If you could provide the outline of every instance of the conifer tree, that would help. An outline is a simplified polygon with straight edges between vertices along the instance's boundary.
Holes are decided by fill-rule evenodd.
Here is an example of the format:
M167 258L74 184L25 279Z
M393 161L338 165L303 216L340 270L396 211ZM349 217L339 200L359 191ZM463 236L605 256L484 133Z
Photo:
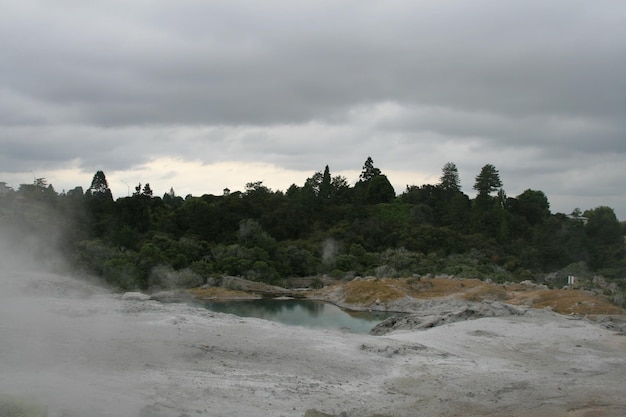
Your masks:
M455 191L461 191L460 180L458 170L455 164L451 162L447 162L442 169L442 175L440 178L439 188L446 192Z
M502 186L502 182L500 178L499 173L495 166L491 164L487 164L483 166L480 172L477 176L474 186L474 190L478 191L478 197L482 197L481 198L489 196L493 192L499 190Z
M102 199L113 200L112 194L110 189L105 175L103 171L99 170L94 174L91 185L87 191L86 195Z
M319 193L318 197L324 200L328 200L331 195L331 177L328 164L326 166L322 178L321 185L320 183Z
M381 175L381 170L375 167L372 159L369 155L365 163L364 162L363 170L359 177L361 182L367 182L373 178L377 176Z

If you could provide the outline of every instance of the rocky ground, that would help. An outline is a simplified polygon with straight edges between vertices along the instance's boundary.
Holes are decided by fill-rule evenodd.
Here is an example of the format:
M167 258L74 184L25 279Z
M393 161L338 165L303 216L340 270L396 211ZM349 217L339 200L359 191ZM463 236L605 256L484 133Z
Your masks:
M519 303L511 310L503 300L487 300L495 307L514 313L459 322L448 320L420 331L399 327L381 336L350 334L291 327L261 320L213 313L181 303L166 304L134 295L111 294L98 287L53 274L3 271L0 275L0 394L33 400L45 406L50 417L107 416L167 417L200 416L373 416L614 417L626 415L626 398L623 394L623 382L626 378L626 337L579 314L564 315ZM335 288L317 297L338 297L334 303L360 303L365 307L403 305L416 307L415 314L428 303L439 305L439 301L401 297L392 299L382 290L369 304L356 299L365 295ZM478 290L464 301L483 304ZM456 304L449 312L463 310L462 304Z
M358 277L348 282L342 281L331 283L322 289L311 293L310 297L335 303L347 308L388 311L418 312L429 306L429 303L450 300L477 302L490 301L498 301L522 307L539 308L547 308L560 314L584 316L613 315L623 315L626 311L610 302L600 289L590 290L575 287L559 289L550 289L543 285L538 285L531 282L497 284L489 281L448 277L392 278Z

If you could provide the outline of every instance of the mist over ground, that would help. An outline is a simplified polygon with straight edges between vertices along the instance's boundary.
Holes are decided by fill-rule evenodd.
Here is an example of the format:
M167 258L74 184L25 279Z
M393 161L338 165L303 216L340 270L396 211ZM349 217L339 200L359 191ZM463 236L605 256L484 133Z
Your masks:
M123 325L123 318L113 309L105 316L95 316L91 311L98 309L98 303L106 300L106 292L103 288L84 281L79 281L46 269L52 266L57 270L63 262L49 257L51 250L46 251L46 258L39 259L34 255L43 254L36 237L26 235L4 225L0 239L0 258L2 262L0 273L0 393L20 398L25 397L35 402L47 405L55 417L65 415L63 410L81 410L88 413L94 397L100 397L90 387L92 381L106 376L101 371L92 369L88 364L94 360L93 344L107 344ZM111 411L115 410L119 403L112 400ZM124 415L124 410L118 408L119 415Z
M184 305L126 299L80 281L33 269L3 271L0 301L0 394L29 399L46 407L49 417L180 417L194 415L211 417L304 416L313 408L332 416L414 416L575 417L622 417L626 412L622 383L626 375L626 343L623 336L583 320L576 320L545 311L532 311L526 315L465 321L422 331L401 331L378 337L286 326L263 320L224 315Z

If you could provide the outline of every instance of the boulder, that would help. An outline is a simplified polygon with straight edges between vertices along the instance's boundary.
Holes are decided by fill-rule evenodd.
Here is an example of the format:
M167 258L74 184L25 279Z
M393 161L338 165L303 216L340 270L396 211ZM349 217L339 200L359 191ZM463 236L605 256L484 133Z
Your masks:
M399 330L423 330L434 327L455 322L486 317L499 317L513 315L522 315L526 313L527 309L496 301L470 302L458 302L442 301L437 305L431 304L430 308L424 310L413 314L393 316L383 321L374 327L370 332L371 335L383 335L392 331Z

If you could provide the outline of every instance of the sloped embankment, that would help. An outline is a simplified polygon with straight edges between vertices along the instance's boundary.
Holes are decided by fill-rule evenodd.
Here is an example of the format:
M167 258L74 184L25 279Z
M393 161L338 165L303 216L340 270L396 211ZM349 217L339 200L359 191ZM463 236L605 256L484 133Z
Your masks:
M333 285L312 293L310 297L338 304L342 307L358 310L368 310L410 312L422 310L428 302L447 300L478 302L497 301L518 306L533 308L549 308L560 314L593 315L621 315L626 313L623 309L611 303L608 298L596 292L573 289L552 290L542 286L530 283L524 284L500 284L474 279L463 279L442 277L432 278L409 278L403 279L366 277Z
M608 321L607 317L616 316L624 317L624 310L611 303L607 298L594 292L574 289L551 290L545 287L530 283L520 284L498 284L473 279L439 278L418 278L398 279L369 277L336 284L313 293L311 297L333 303L345 308L357 310L393 311L410 314L400 317L391 317L374 328L371 333L378 335L401 329L425 329L453 322L484 317L498 317L512 315L524 315L529 308L549 309L560 314L601 318L609 325L615 325L615 320Z

